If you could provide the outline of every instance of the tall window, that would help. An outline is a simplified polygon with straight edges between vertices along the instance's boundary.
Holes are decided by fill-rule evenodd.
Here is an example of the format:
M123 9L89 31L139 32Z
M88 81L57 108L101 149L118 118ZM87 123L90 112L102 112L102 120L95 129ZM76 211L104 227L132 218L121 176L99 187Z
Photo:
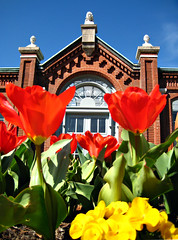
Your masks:
M172 121L173 127L173 131L174 129L176 116L178 111L178 100L174 100L176 101L173 101L172 106L172 120L173 122Z
M111 135L118 137L117 130L114 122L113 122L109 113L108 107L106 103L103 98L105 93L110 93L115 91L113 87L109 82L102 78L97 76L87 74L80 77L75 78L66 84L62 90L63 91L71 86L76 86L76 91L74 97L67 107L66 114L64 118L63 123L55 134L58 135L62 132L65 133L84 133L88 130L94 133L100 132L99 133L104 136Z

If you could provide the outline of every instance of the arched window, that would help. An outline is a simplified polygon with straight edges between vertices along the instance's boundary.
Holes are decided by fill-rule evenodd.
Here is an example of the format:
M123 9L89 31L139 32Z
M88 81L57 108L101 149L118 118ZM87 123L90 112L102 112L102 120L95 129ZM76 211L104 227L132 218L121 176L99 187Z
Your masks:
M104 136L111 135L118 137L118 128L116 128L115 124L111 117L109 113L108 107L104 99L104 94L113 92L115 90L109 82L102 78L98 76L90 75L87 74L73 79L68 82L61 91L61 92L71 86L76 86L76 91L74 97L67 107L65 116L62 124L56 133L58 135L63 132L64 133L79 133L84 134L88 130L94 133L100 132L99 133Z

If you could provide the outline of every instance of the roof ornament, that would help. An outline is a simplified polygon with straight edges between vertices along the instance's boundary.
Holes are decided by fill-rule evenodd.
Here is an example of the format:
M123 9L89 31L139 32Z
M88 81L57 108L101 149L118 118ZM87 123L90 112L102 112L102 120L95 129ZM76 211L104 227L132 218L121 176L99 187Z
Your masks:
M86 16L84 24L94 24L93 14L89 11L86 13Z
M36 39L36 37L35 36L31 36L30 40L31 44L27 45L27 47L37 47L36 43L35 45Z
M143 46L147 46L145 47L150 46L151 46L153 45L149 43L150 38L149 35L145 34L147 35L144 35L143 40L146 42L141 45Z

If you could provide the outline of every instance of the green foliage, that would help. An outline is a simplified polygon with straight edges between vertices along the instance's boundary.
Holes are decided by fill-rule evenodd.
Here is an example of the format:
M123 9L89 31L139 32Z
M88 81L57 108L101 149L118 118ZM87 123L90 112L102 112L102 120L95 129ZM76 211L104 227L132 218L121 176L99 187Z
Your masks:
M178 202L178 145L174 146L172 150L168 151L168 147L172 145L175 140L178 136L178 130L175 130L164 143L157 145L147 142L143 134L139 135L123 130L122 135L123 140L118 150L112 154L109 163L104 158L106 148L103 148L97 159L93 158L88 154L84 155L81 149L77 148L78 156L76 159L70 152L70 140L61 140L55 143L46 151L41 154L40 160L42 167L42 174L44 178L42 182L39 178L39 167L36 162L36 157L31 147L31 142L29 139L15 150L5 155L1 156L0 167L0 231L17 224L25 224L44 236L45 239L54 239L55 230L64 219L68 216L72 216L78 205L82 205L82 210L86 211L92 209L101 199L105 201L106 205L114 201L120 200L130 202L136 196L147 197L154 203L161 195L168 213L174 212L178 214L177 200Z
M70 161L69 157L70 153L70 141L72 140L61 140L50 146L50 147L47 151L42 153L41 158L42 165L44 177L46 182L49 184L57 191L59 190L63 183L63 180L65 180L68 168ZM33 168L31 175L30 186L39 185L40 183L40 179L39 181L38 174L37 163L36 163ZM56 152L60 149L61 149L57 154Z
M0 232L14 225L21 224L27 225L33 229L38 233L43 235L47 239L54 239L54 234L53 232L58 226L61 221L65 219L67 212L65 204L63 200L59 194L51 188L49 187L52 195L53 203L58 205L57 212L52 211L48 203L48 200L45 200L43 189L41 186L33 186L35 187L28 188L22 191L16 198L10 197L8 198L0 194L0 212L1 210L0 219ZM53 215L53 222L52 222L54 230L53 231L49 228L50 222L49 214L55 214L55 218ZM53 209L54 211L55 206L53 204ZM49 193L44 193L47 194Z
M129 190L129 189L124 188L124 192L122 195L122 187L125 170L125 167L126 161L123 155L122 154L119 158L114 161L113 165L107 172L104 177L104 179L106 182L106 183L102 188L99 194L98 201L103 200L105 201L106 205L108 205L112 202L122 200L122 196L126 197L127 195L132 196L132 195ZM127 193L128 190L128 195ZM131 200L133 199L128 199Z

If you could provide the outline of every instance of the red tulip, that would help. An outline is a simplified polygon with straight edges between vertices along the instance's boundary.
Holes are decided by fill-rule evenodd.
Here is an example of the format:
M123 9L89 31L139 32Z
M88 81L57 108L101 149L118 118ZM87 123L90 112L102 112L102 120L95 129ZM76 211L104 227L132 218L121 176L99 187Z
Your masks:
M123 128L136 134L142 133L152 125L165 106L166 104L166 95L162 95L159 91L159 85L156 85L155 87L149 95L143 90L137 87L128 87L125 92L119 91L109 94L108 93L104 95L104 99L108 105L109 110L114 121L123 127Z
M104 158L106 158L111 155L111 153L117 149L118 149L119 145L119 144L116 138L112 136L108 135L107 137L103 137L100 133L97 133L93 135L90 131L86 131L85 134L86 135L78 134L76 136L77 140L81 147L89 151L90 156L97 158L101 150L107 145L105 153Z
M68 134L65 134L64 133L60 134L57 138L57 136L53 135L50 137L50 145L51 145L60 140L65 139L74 139L70 142L71 154L74 153L77 147L77 143L76 136L74 133L72 135ZM59 152L61 149L58 150L58 151Z
M6 91L7 95L12 102L17 108L19 112L19 116L15 111L4 96L0 93L0 112L8 122L18 126L23 129L29 139L30 138L36 145L40 145L50 136L57 130L62 122L65 113L66 107L73 97L75 92L75 87L71 87L64 92L57 96L56 94L52 94L44 90L42 87L38 86L27 87L23 89L9 82L6 87Z
M25 141L27 137L25 136L23 136L17 137L16 132L16 128L14 128L11 130L7 130L6 126L4 122L0 121L0 153L2 154L6 154L14 149L18 146L24 141Z

